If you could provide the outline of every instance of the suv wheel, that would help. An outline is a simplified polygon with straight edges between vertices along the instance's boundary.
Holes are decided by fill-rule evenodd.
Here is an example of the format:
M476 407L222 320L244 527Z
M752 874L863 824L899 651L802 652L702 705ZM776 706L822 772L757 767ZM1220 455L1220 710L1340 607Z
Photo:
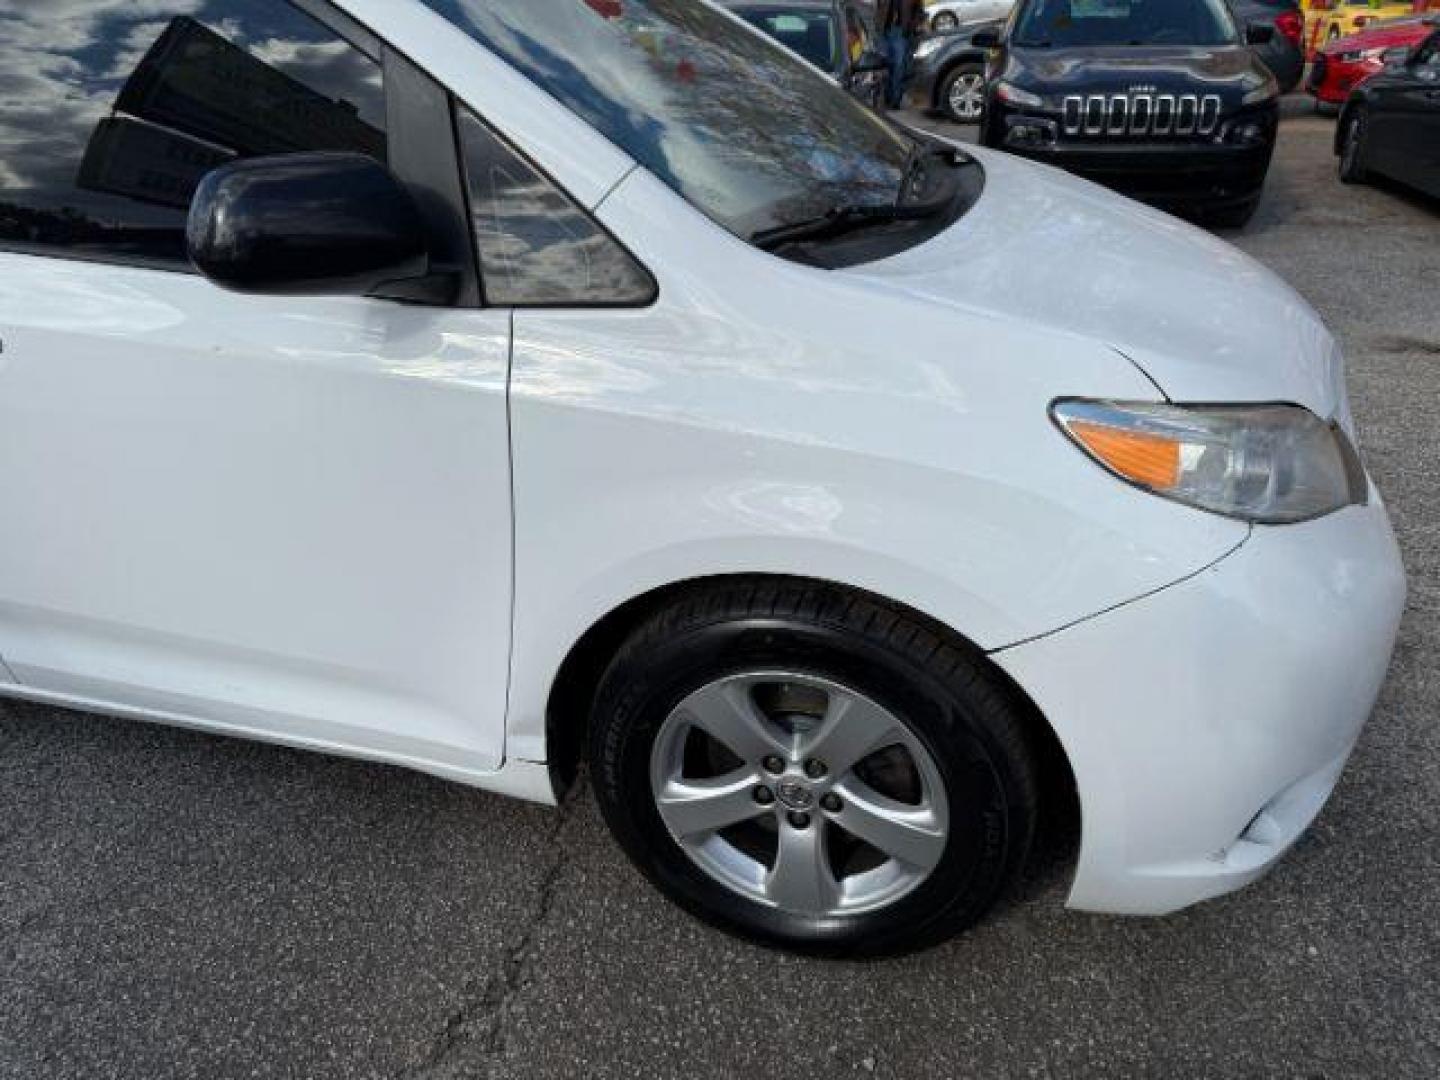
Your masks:
M954 122L964 124L977 124L982 121L984 114L986 86L983 65L968 63L959 65L948 72L943 79L938 97L943 113Z
M832 587L799 582L705 587L648 620L619 652L603 679L592 718L590 753L594 790L608 824L635 865L683 907L714 924L793 949L830 954L892 954L934 943L979 920L1017 873L1028 851L1036 814L1035 772L1020 705L982 658L903 611Z
M1339 177L1342 182L1348 184L1361 184L1366 182L1368 175L1364 160L1366 118L1363 109L1356 109L1345 119L1339 166Z

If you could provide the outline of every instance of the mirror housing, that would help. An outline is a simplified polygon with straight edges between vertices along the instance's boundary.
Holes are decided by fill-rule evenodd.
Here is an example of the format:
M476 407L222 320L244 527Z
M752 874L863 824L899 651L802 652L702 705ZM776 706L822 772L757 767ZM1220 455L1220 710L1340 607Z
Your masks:
M425 223L410 193L382 164L364 155L352 153L310 153L245 159L217 168L202 179L192 200L187 227L187 253L198 270L213 283L238 292L271 295L356 295L439 302L442 289L453 295L457 282L451 275L431 275Z
M1248 45L1262 45L1270 43L1273 39L1275 34L1274 27L1266 24L1250 22L1245 25L1245 40Z
M864 52L855 62L851 70L853 75L861 75L888 71L891 64L885 55L872 49Z
M971 37L971 43L975 48L984 49L993 49L1001 47L1001 32L994 28L987 28L976 31Z

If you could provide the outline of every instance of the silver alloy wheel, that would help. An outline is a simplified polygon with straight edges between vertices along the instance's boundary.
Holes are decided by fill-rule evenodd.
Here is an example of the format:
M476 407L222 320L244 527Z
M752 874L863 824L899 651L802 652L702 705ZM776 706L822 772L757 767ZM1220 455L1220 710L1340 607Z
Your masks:
M949 107L952 117L963 122L971 123L979 121L984 111L985 82L983 74L966 72L959 75L950 83L948 98Z
M948 803L942 777L929 751L897 716L854 690L815 676L776 672L748 672L713 681L686 697L669 715L657 735L651 757L651 785L657 808L670 834L701 870L739 895L796 915L823 917L872 911L894 902L921 884L941 860L948 838ZM723 748L727 761L707 775L694 776L695 733ZM805 710L767 710L758 703L758 692L815 703ZM876 783L904 774L904 792L879 790ZM748 844L735 833L749 829Z

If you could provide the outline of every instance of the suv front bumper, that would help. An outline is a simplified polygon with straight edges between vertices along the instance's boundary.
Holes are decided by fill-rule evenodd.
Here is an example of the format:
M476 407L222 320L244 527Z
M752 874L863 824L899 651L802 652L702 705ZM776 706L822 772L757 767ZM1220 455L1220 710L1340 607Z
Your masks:
M1257 196L1263 187L1273 152L1273 142L1253 145L1201 144L1162 144L1062 142L1043 147L1004 147L1011 152L1058 167L1135 198L1157 204L1220 206L1242 203Z
M1305 831L1332 791L1384 681L1404 605L1405 575L1382 501L1372 489L1371 502L1304 525L1255 528L1249 541L1210 569L1160 592L1035 641L1000 651L993 657L1033 699L1059 735L1075 774L1081 806L1082 844L1069 907L1125 914L1162 914L1241 887L1263 875Z

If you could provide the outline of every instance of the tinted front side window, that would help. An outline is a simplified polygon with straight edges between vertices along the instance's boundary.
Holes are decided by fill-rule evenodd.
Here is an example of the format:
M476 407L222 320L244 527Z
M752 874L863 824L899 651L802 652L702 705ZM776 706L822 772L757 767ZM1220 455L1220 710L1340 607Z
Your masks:
M742 8L738 13L747 21L756 26L822 70L832 72L838 71L840 66L840 46L838 29L834 16L829 12L797 11L780 8Z
M698 0L424 0L572 110L713 219L741 236L818 216L833 206L859 203L894 204L913 143L789 52L724 12Z
M0 0L0 244L15 248L185 267L184 223L194 188L204 173L234 158L308 150L350 150L386 158L385 107L380 66L283 0L72 0Z
M486 302L500 306L646 305L654 296L654 284L646 272L598 224L468 111L460 110L459 122L477 249L480 258Z
M1239 43L1237 30L1224 0L1031 0L1021 15L1014 35L1017 46L1048 47L1222 46Z

